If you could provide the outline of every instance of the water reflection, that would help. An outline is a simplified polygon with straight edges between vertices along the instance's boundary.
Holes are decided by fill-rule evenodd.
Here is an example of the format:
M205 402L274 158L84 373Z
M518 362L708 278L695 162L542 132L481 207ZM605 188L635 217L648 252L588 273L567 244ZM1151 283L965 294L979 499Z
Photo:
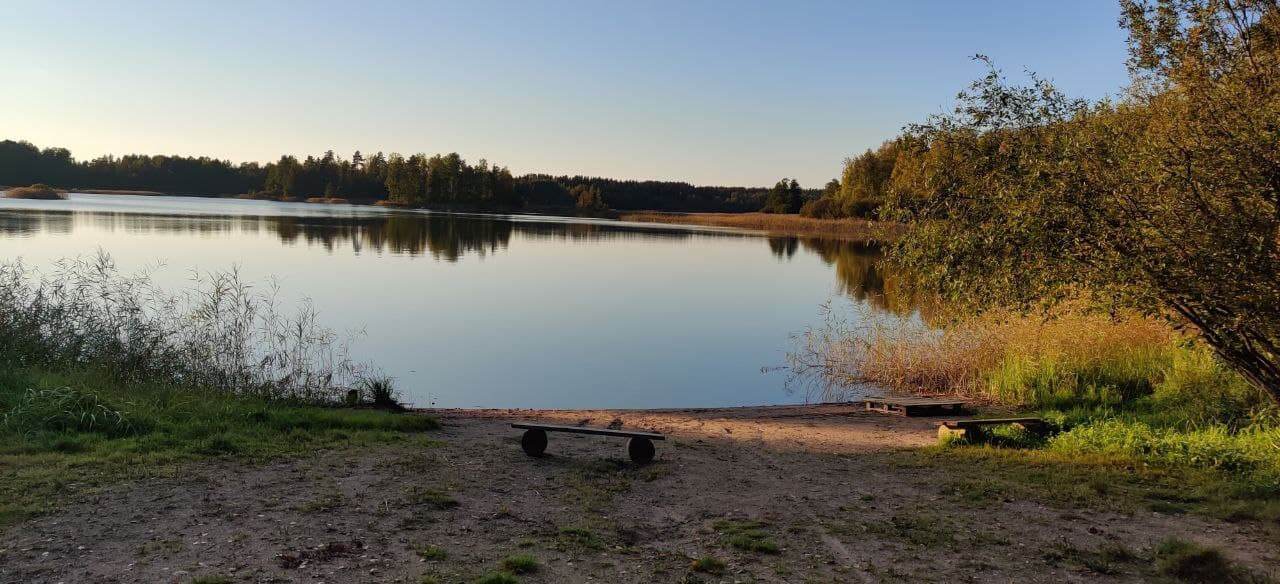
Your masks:
M771 253L780 258L791 258L801 246L817 255L826 263L834 266L838 290L858 302L868 304L877 310L903 316L919 313L927 319L931 311L931 303L924 302L921 295L911 285L910 278L888 265L881 247L871 243L842 240L814 238L771 237L768 242Z
M605 223L522 221L499 216L395 213L368 215L206 215L64 210L4 210L0 212L0 235L72 234L77 226L108 232L120 231L133 235L174 234L210 237L243 234L250 235L271 234L284 244L319 247L331 253L345 247L358 254L364 253L426 256L453 263L468 255L483 257L506 250L514 233L529 239L577 241L581 240L713 237L750 237L738 233L693 231L685 229L643 228ZM922 301L911 291L908 280L885 265L883 251L874 244L821 238L771 237L765 239L773 256L788 262L803 248L834 267L838 292L879 310L905 316L922 309Z
M902 279L881 265L878 249L847 242L804 238L767 238L731 231L546 217L431 214L365 207L294 204L257 201L73 194L65 201L0 200L0 260L20 257L38 270L66 257L107 250L126 271L154 267L161 286L188 286L191 271L238 267L250 282L280 281L286 304L305 296L322 309L325 324L341 331L364 331L351 356L373 362L397 379L410 403L454 407L690 407L792 403L804 397L785 392L779 375L761 375L761 368L778 365L793 333L820 320L821 307L834 299L881 313L911 314L915 299L903 293Z
M104 232L122 231L131 235L174 234L207 237L243 234L272 234L283 243L321 247L330 252L346 247L357 253L387 253L414 256L429 255L436 259L453 262L472 253L481 257L506 249L513 234L517 233L527 238L573 240L715 237L747 237L740 234L692 231L685 229L646 228L640 231L633 227L600 223L521 221L499 216L399 213L368 215L313 216L249 215L196 215L95 211L31 210L9 211L0 211L0 235L29 236L41 233L70 235L78 225Z

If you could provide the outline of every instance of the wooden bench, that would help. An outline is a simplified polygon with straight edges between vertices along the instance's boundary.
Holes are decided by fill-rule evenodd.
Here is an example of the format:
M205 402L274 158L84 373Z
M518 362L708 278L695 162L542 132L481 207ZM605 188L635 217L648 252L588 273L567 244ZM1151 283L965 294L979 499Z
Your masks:
M949 436L960 437L967 436L968 430L985 426L1010 425L1032 432L1037 432L1044 429L1045 423L1043 419L1036 417L1022 417L1018 418L997 418L987 419L953 420L944 421L939 425L938 434L941 439Z
M921 415L935 412L944 409L953 415L961 411L968 402L962 399L948 398L902 397L882 397L872 396L860 400L866 410L905 416Z
M627 449L630 459L638 464L645 464L653 459L656 451L652 440L666 440L664 435L655 433L618 430L603 428L526 423L513 423L511 427L525 430L521 440L521 446L525 453L533 457L539 457L544 453L548 442L547 432L560 432L618 437L628 438Z

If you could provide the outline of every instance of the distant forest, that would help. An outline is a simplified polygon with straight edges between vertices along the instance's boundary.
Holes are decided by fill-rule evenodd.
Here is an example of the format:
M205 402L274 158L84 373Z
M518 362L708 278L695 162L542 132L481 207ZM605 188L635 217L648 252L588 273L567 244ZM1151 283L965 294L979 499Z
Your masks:
M0 140L0 185L17 186L41 183L64 189L137 190L196 196L239 196L299 200L312 197L341 198L359 202L389 201L407 206L462 210L573 210L589 213L611 209L704 212L744 212L765 210L772 188L697 186L682 182L620 180L594 177L533 174L516 177L506 168L482 160L470 164L457 154L437 155L362 154L359 150L346 159L330 151L303 159L288 155L264 165L256 162L234 163L213 158L154 155L109 155L78 162L67 148L49 147L41 149L27 141ZM768 205L769 211L794 212L802 201L816 198L819 192L804 190L785 180L780 182L792 205Z

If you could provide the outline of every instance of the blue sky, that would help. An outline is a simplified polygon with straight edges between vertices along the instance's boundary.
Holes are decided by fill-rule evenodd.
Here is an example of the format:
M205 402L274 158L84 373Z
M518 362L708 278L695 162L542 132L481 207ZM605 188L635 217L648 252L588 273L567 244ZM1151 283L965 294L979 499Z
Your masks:
M204 154L235 160L270 160L285 152L450 152L509 166L513 171L684 180L698 184L767 185L786 175L814 187L838 174L842 158L878 144L905 124L949 107L960 88L985 71L968 57L986 53L1011 75L1034 69L1071 94L1097 98L1125 86L1125 47L1115 0L956 2L952 1L828 2L684 1L408 2L61 2L0 0L6 26L0 38L0 137L68 147L80 160L105 153Z

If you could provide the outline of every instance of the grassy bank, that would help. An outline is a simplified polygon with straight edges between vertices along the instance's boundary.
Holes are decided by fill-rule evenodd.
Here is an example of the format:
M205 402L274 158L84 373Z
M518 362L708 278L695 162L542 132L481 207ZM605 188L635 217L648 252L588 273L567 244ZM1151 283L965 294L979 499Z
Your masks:
M38 513L116 480L181 473L180 463L223 457L254 459L389 440L424 440L420 432L439 426L431 417L396 412L391 384L369 367L346 359L346 340L319 326L306 302L292 316L275 305L272 291L257 292L233 272L206 275L197 280L191 293L171 294L153 287L145 274L123 274L106 257L64 260L53 272L37 272L15 262L0 265L0 427L0 523Z
M888 242L893 240L902 232L902 225L858 219L818 219L786 214L748 213L678 213L656 212L624 212L619 214L618 218L625 221L682 224L740 228L762 231L772 235L791 236L819 236L842 239L872 242Z
M844 388L869 381L900 393L956 394L977 400L990 415L1001 416L1015 411L1048 419L1050 431L1036 435L1004 426L969 437L957 446L1029 449L1060 461L1105 461L1220 473L1239 489L1264 498L1280 494L1280 413L1269 398L1225 367L1203 345L1157 321L1144 318L1068 311L1051 315L990 314L953 323L939 330L920 323L903 326L867 317L851 319L833 315L824 326L806 332L791 359L792 382L804 381L824 399L839 399Z
M0 479L0 525L45 512L117 481L181 474L184 462L229 458L252 460L305 453L320 448L350 447L379 442L411 440L427 444L423 432L439 426L432 417L367 409L340 409L303 402L234 395L204 388L178 386L165 381L120 381L102 368L65 366L0 373L0 465L5 471Z

